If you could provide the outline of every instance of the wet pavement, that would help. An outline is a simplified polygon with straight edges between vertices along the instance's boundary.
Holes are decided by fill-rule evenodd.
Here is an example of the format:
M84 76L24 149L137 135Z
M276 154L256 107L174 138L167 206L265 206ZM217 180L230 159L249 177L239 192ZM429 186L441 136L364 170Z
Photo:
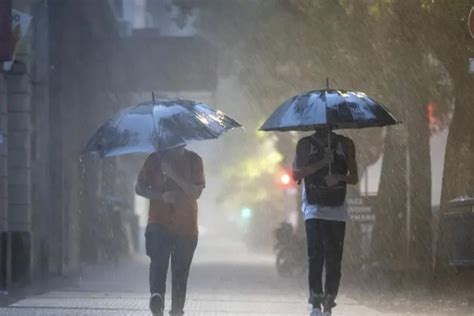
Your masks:
M309 309L305 279L290 279L280 278L275 272L272 253L257 253L249 251L242 244L235 242L217 242L204 239L200 242L190 276L186 309L186 315L193 316L236 315L309 315ZM143 256L138 256L132 260L120 262L118 266L97 266L85 268L76 284L18 301L7 308L0 308L0 315L36 315L151 315L148 310L148 289L147 285L148 269L148 259ZM375 310L356 301L342 288L337 307L332 315L421 315L417 313L403 313L380 309ZM170 306L169 297L165 305ZM439 315L444 313L433 313Z

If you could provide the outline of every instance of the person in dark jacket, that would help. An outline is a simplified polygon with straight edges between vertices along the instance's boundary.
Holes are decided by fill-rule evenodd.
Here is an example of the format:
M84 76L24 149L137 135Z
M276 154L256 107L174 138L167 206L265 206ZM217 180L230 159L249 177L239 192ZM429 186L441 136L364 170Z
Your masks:
M307 239L309 263L309 273L308 277L310 294L309 301L313 308L310 316L331 315L338 292L341 275L341 266L346 223L350 218L345 198L347 184L358 184L358 178L357 165L355 157L355 146L351 139L331 132L331 143L328 147L328 129L318 129L313 135L302 138L297 143L296 154L293 165L293 179L299 182L303 181L302 200L302 210L304 215ZM323 265L326 269L326 280L323 291L322 279Z

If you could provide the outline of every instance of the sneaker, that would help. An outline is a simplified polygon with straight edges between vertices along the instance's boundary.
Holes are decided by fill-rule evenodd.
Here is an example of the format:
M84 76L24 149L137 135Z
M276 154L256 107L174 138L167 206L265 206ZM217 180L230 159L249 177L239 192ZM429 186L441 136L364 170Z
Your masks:
M321 309L319 308L313 308L310 314L310 316L321 316L323 315Z
M155 294L152 294L150 299L149 306L150 309L153 314L153 316L163 316L164 303L161 295L157 293L153 293Z

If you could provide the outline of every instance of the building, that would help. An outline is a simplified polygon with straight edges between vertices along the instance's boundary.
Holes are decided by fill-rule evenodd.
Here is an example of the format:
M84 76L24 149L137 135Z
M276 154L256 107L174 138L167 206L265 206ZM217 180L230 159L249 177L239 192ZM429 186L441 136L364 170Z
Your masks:
M0 74L0 178L1 280L0 287L4 294L36 285L44 285L47 279L57 276L70 276L79 271L81 264L111 259L110 232L116 228L117 220L123 227L129 244L134 244L136 217L133 211L133 197L134 173L139 166L135 162L120 158L101 160L81 156L81 149L98 126L113 113L122 107L149 98L151 91L171 95L211 97L217 83L215 51L207 42L191 33L174 34L172 29L163 34L143 21L147 9L145 1L137 1L134 8L124 1L26 0L7 0L1 2L0 17L9 16L11 8L26 18L30 17L29 24L15 51L15 61L11 67ZM0 20L0 38L10 38L15 41L15 33ZM1 45L0 56L4 56L8 47ZM190 69L200 75L188 75Z

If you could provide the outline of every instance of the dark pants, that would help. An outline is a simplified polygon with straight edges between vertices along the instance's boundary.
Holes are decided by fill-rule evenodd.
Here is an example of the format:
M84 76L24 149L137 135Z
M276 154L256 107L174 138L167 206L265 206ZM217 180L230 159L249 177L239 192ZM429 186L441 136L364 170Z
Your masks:
M151 294L158 293L164 299L166 288L166 280L170 257L171 259L172 287L172 303L171 314L182 315L185 303L188 276L194 252L197 245L198 236L179 236L160 224L148 224L145 235L146 239L146 252L151 260L149 278Z
M309 262L309 273L308 277L309 281L310 297L310 301L315 307L323 304L327 307L331 308L334 304L335 299L338 293L341 275L341 265L345 232L345 222L314 219L310 219L305 221ZM323 292L322 278L323 266L326 268L326 276L324 290Z

